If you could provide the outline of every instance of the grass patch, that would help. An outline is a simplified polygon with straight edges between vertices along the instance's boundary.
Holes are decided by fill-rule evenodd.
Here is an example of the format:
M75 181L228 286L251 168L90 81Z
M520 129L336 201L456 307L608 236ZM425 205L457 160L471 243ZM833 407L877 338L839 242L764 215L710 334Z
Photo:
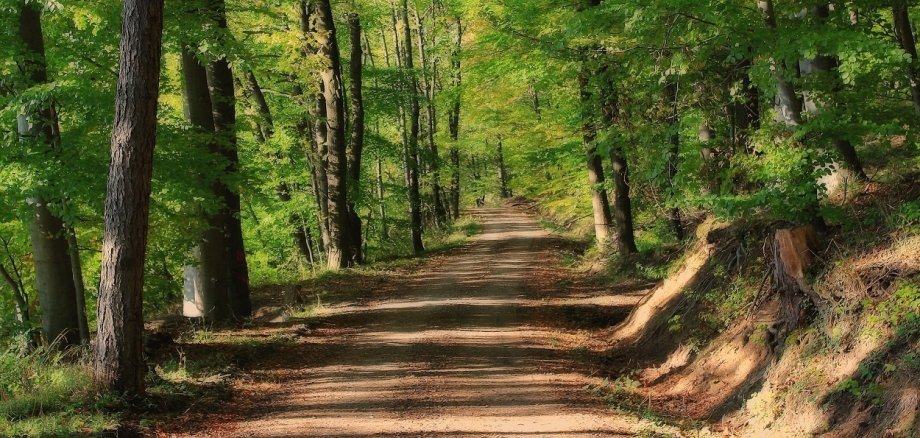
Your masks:
M41 349L25 356L20 356L11 351L0 354L0 435L11 436L55 436L85 434L98 434L114 428L118 421L115 415L102 407L114 401L104 396L97 396L93 384L91 372L80 360L83 352L75 350L67 354L49 349Z

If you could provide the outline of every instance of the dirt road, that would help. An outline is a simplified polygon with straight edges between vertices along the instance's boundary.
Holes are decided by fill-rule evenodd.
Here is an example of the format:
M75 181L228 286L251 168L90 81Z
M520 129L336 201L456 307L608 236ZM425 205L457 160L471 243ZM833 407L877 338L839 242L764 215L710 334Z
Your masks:
M299 332L297 341L268 355L234 385L238 393L231 406L239 411L235 420L219 425L225 435L253 437L303 436L308 437L364 437L375 436L464 437L557 436L561 437L628 436L657 429L628 415L616 413L584 387L599 380L590 376L594 367L591 357L571 347L590 332L619 322L641 295L641 291L616 295L601 290L562 291L554 282L559 269L554 240L529 215L510 209L476 210L483 232L463 249L427 263L398 285L385 282L370 297L354 292L352 298L327 304L304 326L291 323L279 324L279 333Z

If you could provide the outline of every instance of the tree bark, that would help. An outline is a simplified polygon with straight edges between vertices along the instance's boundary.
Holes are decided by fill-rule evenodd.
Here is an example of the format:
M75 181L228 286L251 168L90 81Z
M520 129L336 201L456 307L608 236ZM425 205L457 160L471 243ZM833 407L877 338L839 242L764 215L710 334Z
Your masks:
M389 234L387 216L385 202L384 182L383 177L382 160L378 155L376 162L376 171L377 193L381 232L381 239L385 239L389 238Z
M785 73L788 68L783 61L771 60L774 80L776 84L777 94L775 105L778 122L783 124L791 131L795 131L802 123L802 115L803 103L792 84L785 79ZM826 230L826 224L819 211L820 205L816 186L813 194L802 200L805 204L803 211L803 217L810 221L818 231ZM758 0L757 4L764 18L766 27L774 34L778 32L775 9L772 0ZM814 163L809 162L801 171L810 173L814 167Z
M619 144L611 143L608 150L614 184L613 218L616 229L616 236L619 253L624 257L638 252L635 240L634 224L631 203L629 173L628 163L625 158L623 149ZM608 130L616 129L616 123L619 111L618 97L614 88L612 81L606 80L601 88L601 106L604 128Z
M47 342L54 342L62 349L79 343L79 320L76 307L76 293L69 256L64 222L52 210L46 193L41 189L27 200L32 208L31 237L36 283L41 309L42 332ZM41 4L33 2L21 2L18 33L24 48L23 59L19 65L27 86L41 85L48 82L43 33L40 15ZM57 124L57 116L52 102L43 102L40 107L20 116L18 121L20 140L30 144L45 155L54 155L60 151L60 134Z
M498 172L500 193L501 199L508 199L511 195L508 186L508 178L504 160L503 145L503 140L501 136L499 136L497 146L497 156Z
M427 127L426 132L430 158L429 166L432 178L432 200L435 216L435 221L438 226L444 226L447 221L447 215L441 195L442 191L440 180L440 159L437 145L435 141L435 135L437 128L435 107L434 103L435 95L436 69L432 67L427 51L425 27L423 22L416 9L414 15L417 28L416 36L420 60L422 64L422 71L424 96L426 100L426 117Z
M418 83L414 68L411 33L409 22L408 1L403 0L402 5L403 38L404 42L402 46L403 54L403 67L407 82L406 86L409 99L409 131L407 136L406 163L410 217L413 250L416 255L421 254L424 250L424 245L422 239L422 223L421 204L419 184L418 146L420 110L418 95Z
M94 347L94 379L101 388L134 395L143 394L145 371L142 343L143 321L142 306L144 267L147 238L149 202L154 148L156 140L156 114L159 86L163 7L163 0L124 0L118 78L110 168L105 205L105 221L100 279L97 338Z
M334 271L349 266L352 258L349 253L347 191L347 148L345 132L345 113L341 71L341 59L331 7L329 0L314 0L313 28L317 47L317 52L321 65L320 75L325 106L325 135L327 175L329 241L327 247L327 268Z
M85 286L82 271L82 267L75 228L71 226L66 227L69 257L72 270L72 275L75 288L75 303L78 321L78 326L81 345L88 345L90 342L90 335L87 321L85 295Z
M918 68L918 55L915 38L910 20L908 4L905 0L895 0L892 9L894 27L901 47L910 57L910 62L907 69L911 98L915 111L920 115L920 68Z
M680 121L678 104L679 100L679 86L676 80L670 79L666 86L666 98L671 108L671 113L668 120L669 128L669 141L670 145L667 164L668 172L668 183L672 191L676 191L676 177L679 167L679 158L680 144L679 125ZM669 214L669 222L677 240L682 241L685 237L681 212L679 208L675 206L670 209Z
M839 90L840 86L838 74L834 71L839 63L836 57L824 55L819 55L813 59L800 61L800 70L803 75L817 74L825 77L824 79L833 82L827 98L832 101ZM831 141L845 164L860 181L869 181L853 144L848 140L836 135L832 135ZM822 102L812 93L805 93L804 105L812 112L818 115L834 102ZM829 17L829 7L826 2L814 7L809 11L823 24Z
M461 111L461 93L462 79L461 56L463 29L461 19L457 15L456 20L456 39L451 54L452 75L451 80L454 94L452 104L448 116L451 145L449 153L451 170L450 197L450 209L455 220L460 217L460 187L461 181L460 176L460 155L458 143Z
M214 128L220 142L221 152L228 163L224 173L231 178L239 173L239 156L237 148L236 127L236 101L233 76L228 59L222 56L209 62L207 69L208 88L210 93L214 118ZM228 212L226 230L228 242L229 262L228 298L233 319L240 320L251 317L252 312L249 283L249 275L241 222L241 202L239 190L224 183L223 197ZM227 27L226 8L224 0L209 0L209 14L216 22L217 29L229 33Z
M583 144L586 155L586 161L592 200L593 217L596 241L601 248L610 241L610 226L612 221L607 193L604 187L605 180L602 160L597 151L596 141L597 137L597 127L595 121L594 96L590 89L587 67L583 65L583 70L579 77L582 124Z
M352 258L352 263L363 263L364 259L362 248L362 221L357 210L357 200L361 194L361 170L365 131L365 119L363 97L363 64L362 31L360 20L357 12L351 12L347 17L351 47L350 60L350 118L351 134L348 147L347 156L348 183L349 189L348 212L348 234L350 247L349 252Z
M218 203L217 211L201 213L205 223L194 253L196 265L186 267L185 280L186 301L194 305L196 311L186 312L186 316L195 317L200 316L209 322L221 324L230 321L232 317L229 292L230 270L230 248L228 227L230 211L226 204L228 189L219 178L209 182L211 192ZM214 137L215 129L213 106L208 87L207 71L196 56L187 48L182 48L181 58L186 119L206 139L206 153L218 156L223 152L218 139Z

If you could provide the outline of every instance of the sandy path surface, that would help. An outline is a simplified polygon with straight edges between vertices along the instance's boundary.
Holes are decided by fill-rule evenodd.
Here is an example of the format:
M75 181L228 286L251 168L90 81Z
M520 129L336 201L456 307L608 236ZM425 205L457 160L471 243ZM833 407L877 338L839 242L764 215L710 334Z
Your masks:
M226 436L265 437L295 436L322 437L416 436L421 437L560 437L631 436L654 427L609 409L584 386L594 382L591 360L572 353L572 341L591 329L607 327L621 320L642 293L611 295L609 291L556 292L546 278L559 269L553 239L530 216L513 209L484 209L475 211L483 228L481 234L460 250L425 264L407 279L388 287L389 291L327 304L305 327L299 326L300 338L253 365L245 378L233 384L238 394L230 404L240 412L220 428ZM278 330L294 331L296 326L289 324Z

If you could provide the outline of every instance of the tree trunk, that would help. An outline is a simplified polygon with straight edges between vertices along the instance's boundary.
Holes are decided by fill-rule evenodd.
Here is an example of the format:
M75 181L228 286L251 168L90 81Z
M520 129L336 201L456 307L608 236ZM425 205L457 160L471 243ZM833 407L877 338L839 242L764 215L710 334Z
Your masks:
M908 6L905 0L895 0L892 11L895 30L901 47L910 57L910 62L907 70L911 95L911 99L916 112L920 114L920 71L918 71L918 53L916 47L916 43L910 19Z
M798 96L792 84L786 80L784 74L788 69L784 62L778 62L774 59L770 60L777 91L775 104L777 116L777 121L783 124L791 131L795 131L802 123L802 114L803 102ZM803 217L810 221L818 231L826 230L826 224L819 212L820 207L817 190L817 185L814 186L813 194L804 199ZM763 15L766 27L774 34L778 32L775 11L772 0L758 0L757 4ZM801 170L803 174L812 172L815 164L810 162L805 164Z
M364 259L362 248L362 222L357 210L357 199L361 194L361 167L365 133L365 119L363 99L363 65L362 32L360 20L357 13L351 12L347 17L351 47L350 62L350 97L351 101L350 114L351 133L347 155L348 184L350 195L348 202L348 234L350 246L349 252L353 263L363 263Z
M98 305L97 338L94 347L94 375L97 385L103 389L136 395L144 394L145 369L142 344L143 322L142 305L144 265L147 237L149 203L156 129L156 114L159 86L161 41L163 20L163 0L124 0L120 50L120 70L117 88L111 158L105 205L105 220Z
M185 287L186 301L190 306L185 315L191 317L203 317L206 321L221 324L230 321L232 317L229 291L230 287L230 247L228 227L229 223L229 209L226 204L228 188L218 179L209 182L212 194L220 205L215 212L201 212L205 224L194 253L196 264L185 268ZM186 120L198 130L199 135L211 136L206 145L208 155L221 155L223 148L213 136L215 129L214 114L211 95L208 90L208 81L206 69L188 48L183 48L181 54Z
M376 162L376 171L377 193L381 232L381 239L383 240L389 238L389 234L385 202L384 183L383 179L382 160L378 155Z
M450 206L454 219L460 218L460 156L458 142L459 134L461 103L461 90L462 82L461 57L463 29L461 19L457 15L456 20L456 27L457 31L455 43L451 53L452 81L454 95L452 104L448 114L449 126L449 133L451 141L451 147L449 152L451 171L450 196Z
M239 173L239 159L236 135L236 102L233 75L227 58L221 57L210 62L207 67L207 76L214 117L214 128L220 142L221 152L228 164L225 170L227 175L235 175ZM239 320L251 317L252 312L249 283L249 275L241 222L241 203L239 189L230 187L224 184L223 197L228 211L226 231L228 240L229 260L229 303L233 318ZM228 33L225 0L209 0L210 14L216 22L217 28Z
M426 42L426 36L424 24L416 9L414 15L418 30L416 35L420 60L422 64L424 97L426 98L426 115L427 127L426 132L430 158L429 166L432 176L432 200L435 216L435 221L438 226L444 226L447 221L447 215L441 195L442 191L440 181L440 159L435 137L437 128L435 106L434 102L435 96L436 69L432 67L431 62L428 57Z
M510 198L510 192L508 188L508 178L504 160L503 141L499 135L497 147L497 158L500 195L502 199Z
M678 104L679 100L679 87L676 80L669 80L666 86L666 98L671 107L671 113L668 120L669 128L669 140L670 146L667 165L668 171L668 183L672 192L676 191L676 181L675 181L679 166L679 158L680 140L679 125L680 121ZM669 222L677 240L682 241L685 237L681 213L680 209L674 205L669 212Z
M624 257L638 252L635 241L634 223L632 213L628 164L622 149L619 144L611 143L608 150L614 184L613 218L616 229L617 244L619 253ZM608 130L615 129L619 111L619 102L612 81L606 80L601 89L601 107L603 118L604 128Z
M82 267L75 228L68 225L66 230L67 236L70 263L72 268L72 275L75 288L75 304L77 313L79 334L81 344L86 345L90 344L90 335L87 321L85 295L85 285L83 280Z
M612 221L607 193L604 187L605 180L602 160L597 151L596 141L597 137L597 128L595 120L594 100L590 88L588 73L584 65L583 70L579 77L581 109L582 113L582 125L583 143L587 159L588 180L590 185L595 235L596 240L599 246L603 247L609 242L610 226Z
M325 102L325 133L327 176L328 210L328 227L329 241L327 247L327 268L334 271L349 266L351 261L348 232L347 179L347 148L345 132L345 113L341 71L341 59L331 7L329 0L314 0L313 25L318 57L322 66L320 73L323 97Z
M804 104L810 112L818 114L826 110L828 106L833 105L832 101L840 88L840 80L835 70L839 63L835 57L823 55L819 55L813 59L800 61L800 70L803 75L817 74L826 77L823 79L834 82L827 98L832 102L822 102L811 93L805 93ZM854 146L850 141L832 134L832 142L843 160L843 162L856 177L859 181L867 181L868 179ZM829 15L829 7L826 2L814 7L810 11L820 23L825 23Z
M409 99L409 131L407 136L406 163L410 217L413 250L416 255L421 254L424 250L422 238L422 220L419 184L418 146L420 110L418 95L418 81L414 70L412 48L411 31L409 23L408 0L403 0L402 7L403 36L404 40L402 47L403 53L403 67L407 82L406 86Z
M62 349L79 343L79 320L76 307L76 293L69 256L64 223L49 207L49 200L40 194L27 199L32 208L31 237L36 283L41 309L42 331L47 342L54 342ZM20 5L19 36L23 44L25 60L18 64L28 87L48 83L40 9L41 5L34 2L24 2ZM60 146L60 133L57 126L57 116L52 102L43 102L40 107L20 116L18 121L20 140L47 154L57 154Z

